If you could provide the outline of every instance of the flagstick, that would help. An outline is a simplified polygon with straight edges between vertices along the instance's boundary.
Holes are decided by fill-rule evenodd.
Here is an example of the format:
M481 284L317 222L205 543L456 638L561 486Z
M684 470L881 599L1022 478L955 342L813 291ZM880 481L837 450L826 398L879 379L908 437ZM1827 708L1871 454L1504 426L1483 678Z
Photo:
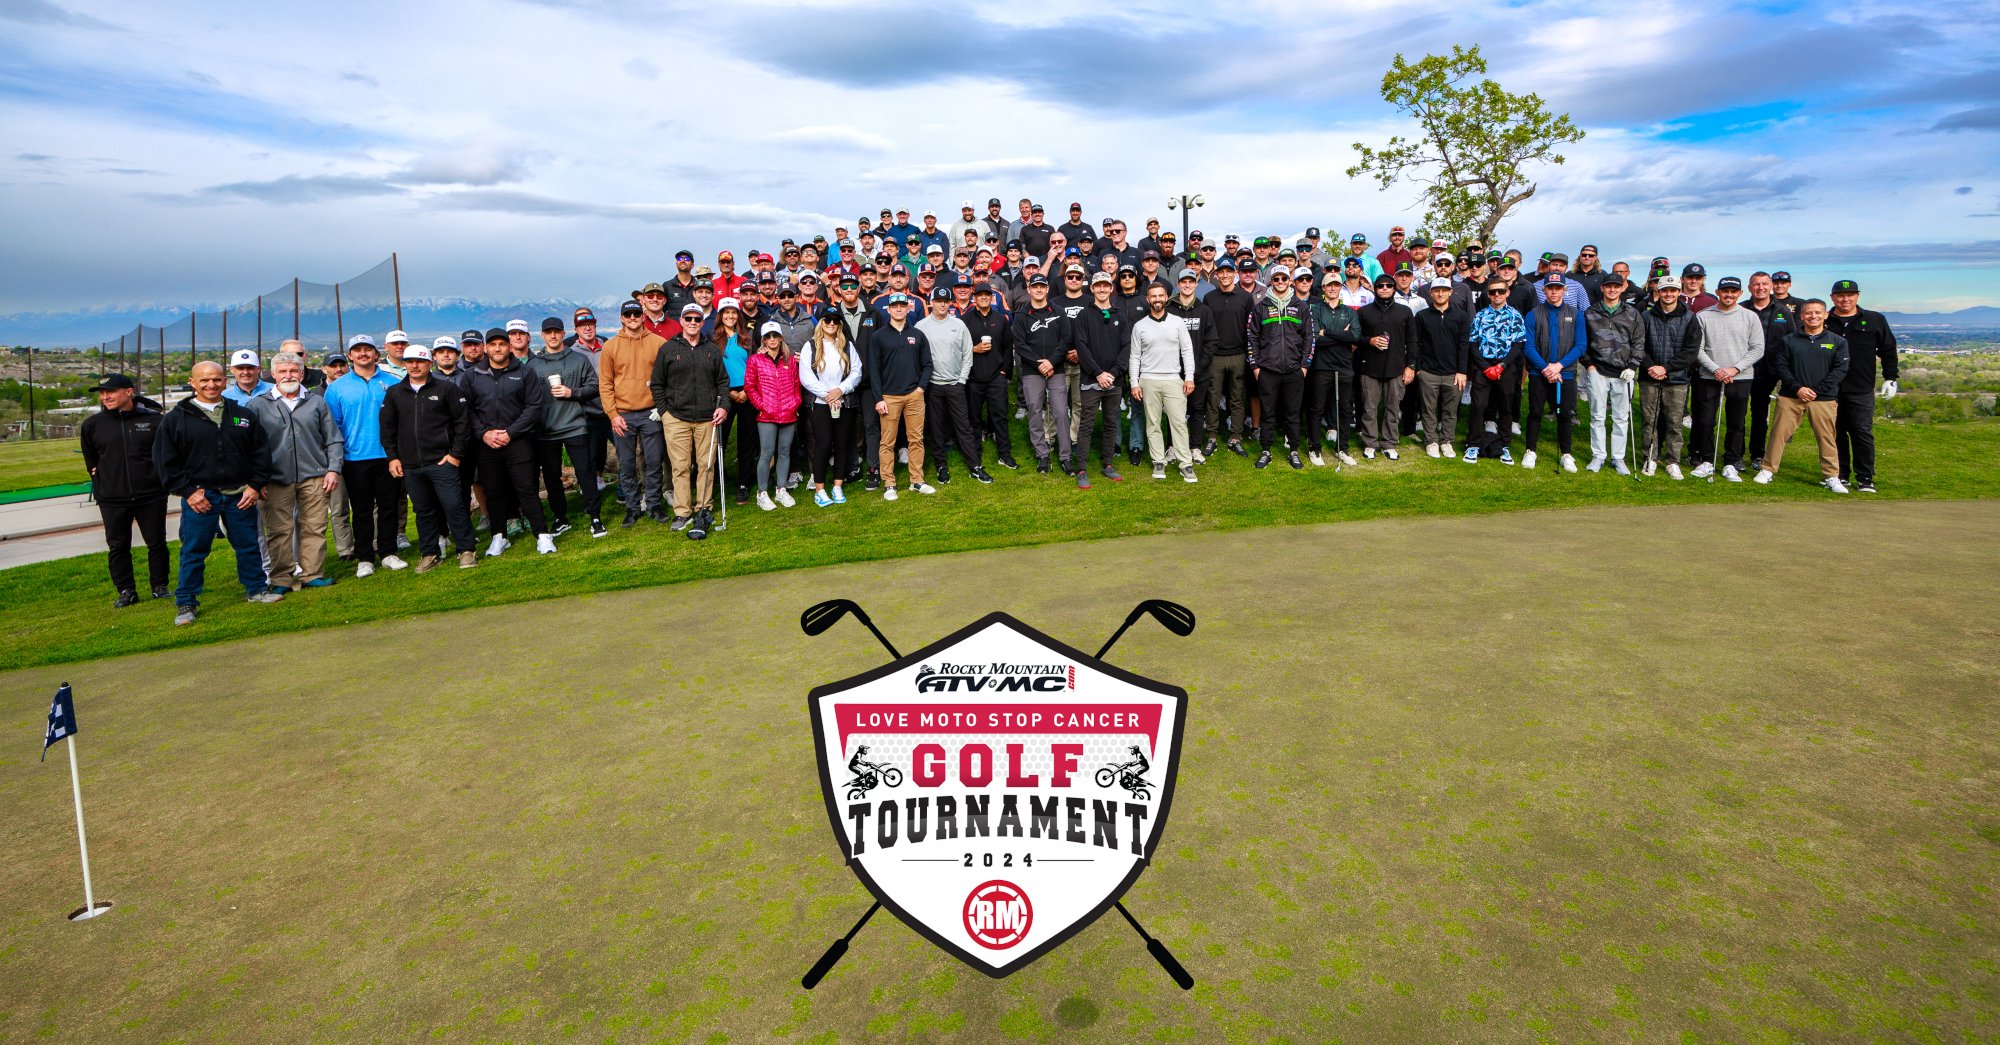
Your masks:
M101 908L95 904L89 865L78 769L75 748L74 733L67 738L78 834L83 878L86 895L86 905L82 910L71 915L71 920L78 921L90 919L109 909L109 902Z

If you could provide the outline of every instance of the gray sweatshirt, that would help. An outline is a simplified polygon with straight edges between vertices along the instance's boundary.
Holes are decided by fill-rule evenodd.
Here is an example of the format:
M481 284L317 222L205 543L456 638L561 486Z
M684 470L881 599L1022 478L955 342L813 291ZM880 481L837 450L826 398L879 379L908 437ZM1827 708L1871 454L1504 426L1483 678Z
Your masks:
M1141 379L1191 380L1195 372L1193 345L1185 320L1170 313L1159 319L1153 319L1150 314L1139 319L1132 328L1128 372L1135 387Z
M932 383L942 385L959 385L967 382L973 363L972 345L969 330L959 318L947 315L944 319L936 319L928 314L915 325L930 342L933 374Z
M1698 356L1702 375L1712 379L1718 369L1732 367L1740 369L1739 380L1754 377L1754 365L1765 353L1762 320L1756 312L1740 305L1726 311L1719 306L1704 310L1695 316L1702 330L1702 344Z
M263 427L271 457L274 483L289 485L342 470L344 462L344 435L323 398L309 389L302 389L293 404L288 405L279 391L274 387L270 392L253 397L247 405Z

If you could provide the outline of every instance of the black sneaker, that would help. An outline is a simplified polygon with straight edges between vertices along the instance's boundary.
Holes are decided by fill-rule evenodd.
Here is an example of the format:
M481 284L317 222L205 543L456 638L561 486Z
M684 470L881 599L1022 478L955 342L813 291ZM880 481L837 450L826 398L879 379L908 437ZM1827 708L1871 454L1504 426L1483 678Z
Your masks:
M1086 471L1082 463L1073 463L1067 460L1059 461L1059 465L1066 476L1075 476Z
M1858 492L1867 493L1874 493L1878 492L1876 487L1872 480L1866 480L1860 482L1855 488Z
M735 503L738 505L745 505L749 503L750 497L750 493L747 487L739 486L735 492Z
M1131 466L1137 467L1140 463L1140 459L1141 451L1137 448L1128 448L1128 461Z
M1038 457L1036 461L1036 472L1043 474L1048 474L1051 470L1051 460L1047 457Z
M1270 451L1266 450L1261 453L1255 462L1256 469L1264 469L1268 467L1272 460L1272 455Z
M865 490L871 492L877 491L881 486L881 479L878 471L872 469L867 472L864 485Z
M1000 466L1013 470L1018 470L1019 466L1013 458L1004 455L997 458L997 462Z
M863 470L858 463L849 468L845 476L845 481L850 482L858 481L862 478Z
M673 518L670 525L670 529L677 532L686 530L693 521L693 515L688 516L677 516Z
M641 512L635 509L628 508L624 516L620 527L628 529L635 525L641 517Z
M656 504L649 510L649 515L655 522L664 524L672 521L671 513L669 513L665 506L661 504Z
M126 608L135 605L140 601L136 590L123 590L118 593L114 605L114 609Z
M712 517L709 511L705 509L698 509L690 517L690 522L685 528L685 533L688 539L696 541L704 540L712 528Z
M1240 457L1247 457L1247 451L1241 441L1232 439L1228 444L1228 449Z
M946 466L940 464L936 471L936 482L940 485L946 485L950 483L950 472Z
M992 484L995 480L984 468L976 467L970 470L970 475L982 484Z
M601 538L608 535L608 530L603 520L599 517L593 517L590 522L590 531L592 538Z
M1203 447L1203 453L1205 457L1212 457L1216 451L1218 446L1216 438L1208 438Z
M553 536L560 536L572 531L573 527L567 519L558 519L550 531Z
M151 590L151 597L156 600L166 598L170 595L170 591L168 587L164 586L154 586Z
M1300 456L1298 452L1293 451L1288 454L1288 463L1295 470L1304 468Z

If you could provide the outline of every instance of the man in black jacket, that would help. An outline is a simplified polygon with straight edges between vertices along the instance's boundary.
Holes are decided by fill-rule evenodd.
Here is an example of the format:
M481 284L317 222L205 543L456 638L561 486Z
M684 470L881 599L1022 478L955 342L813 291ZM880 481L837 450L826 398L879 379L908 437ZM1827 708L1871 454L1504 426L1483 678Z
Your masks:
M1311 361L1312 343L1307 329L1309 305L1302 294L1293 294L1293 275L1302 275L1309 286L1310 270L1287 271L1282 263L1270 273L1270 292L1251 307L1246 327L1246 358L1262 404L1261 451L1254 466L1261 469L1269 466L1275 441L1281 427L1288 444L1287 462L1295 469L1303 468L1300 452L1303 442L1299 420L1304 398L1305 370Z
M1415 380L1415 371L1408 366L1407 353L1412 336L1414 317L1409 308L1395 301L1395 280L1385 273L1374 280L1375 301L1358 309L1364 341L1354 351L1360 390L1360 425L1364 457L1372 459L1379 451L1392 461L1399 458L1397 447L1400 429L1400 410L1404 389Z
M470 438L469 401L461 386L432 374L432 349L417 344L405 350L406 378L386 391L380 414L380 433L392 476L402 479L417 516L419 559L414 572L425 573L441 564L441 521L451 534L461 569L477 567L476 542L460 487L460 467ZM579 474L579 483L594 478Z
M1176 280L1177 292L1168 300L1167 313L1181 318L1187 327L1194 346L1195 365L1194 380L1195 388L1186 405L1192 462L1200 464L1206 460L1205 415L1210 384L1210 365L1215 353L1216 329L1212 311L1197 294L1201 273L1192 265L1182 270Z
M163 417L155 403L138 398L132 378L114 373L94 387L103 410L84 421L80 433L84 463L91 479L92 495L99 507L107 542L109 571L117 596L113 608L132 606L139 601L131 558L131 532L135 523L147 548L150 589L153 599L166 597L169 559L165 530L167 495L152 464L152 447Z
M1454 305L1454 286L1448 277L1436 277L1425 291L1431 305L1414 318L1410 365L1415 371L1424 428L1427 456L1449 458L1456 456L1454 445L1460 396L1467 384L1469 368L1469 315Z
M471 407L470 429L494 533L486 555L496 558L512 545L503 531L503 520L524 516L542 555L557 550L548 531L537 486L533 434L548 396L546 383L528 373L510 351L488 351L486 363L472 368L463 385Z
M670 528L684 532L692 540L703 540L713 527L713 501L720 482L717 431L730 417L730 381L720 349L712 339L700 337L698 330L684 330L681 335L667 341L657 353L650 387L665 433L664 439L672 477L675 518Z
M1026 306L1013 312L1010 334L1022 376L1022 399L1026 409L1029 441L1038 473L1049 473L1052 450L1059 460L1067 461L1071 451L1068 376L1063 370L1070 341L1068 317L1048 301L1048 278L1037 272L1027 278L1028 298ZM1053 419L1046 424L1043 413L1045 402Z
M1342 274L1330 268L1321 278L1322 294L1309 311L1309 332L1313 345L1312 362L1307 374L1305 410L1309 459L1314 466L1323 466L1322 449L1328 435L1332 435L1332 451L1341 463L1352 466L1355 462L1347 450L1354 433L1354 347L1361 342L1360 314L1341 299Z
M1897 392L1898 368L1898 345L1887 320L1881 313L1859 308L1859 286L1854 280L1840 280L1832 286L1832 310L1826 321L1827 328L1847 342L1849 363L1838 393L1837 439L1842 483L1852 478L1856 490L1874 494L1875 450L1873 430L1876 366L1879 360L1883 381L1882 398L1893 398Z
M1012 349L1011 327L1007 315L994 307L995 291L990 282L978 282L972 288L972 307L961 314L972 340L973 363L968 387L972 424L982 438L990 438L995 444L999 465L1012 469L1019 468L1011 453L1011 417L1007 404L1007 391L1010 380Z
M1851 368L1852 355L1847 341L1827 327L1827 306L1816 298L1799 305L1800 329L1788 334L1772 360L1779 377L1776 417L1754 483L1769 484L1782 462L1785 447L1803 417L1811 424L1817 442L1824 487L1840 495L1849 491L1837 473L1841 464L1834 446L1838 411L1837 394Z
M925 389L933 379L929 340L909 319L912 302L908 295L892 293L886 305L890 322L878 328L864 350L864 373L871 373L879 398L874 407L882 422L878 451L886 501L898 499L895 476L897 433L907 433L908 475L911 489L923 495L937 492L924 479Z
M1232 259L1224 258L1216 263L1216 288L1202 299L1209 310L1216 330L1209 367L1205 414L1206 441L1203 447L1204 454L1211 455L1216 451L1218 435L1223 429L1220 405L1226 399L1229 413L1228 448L1240 456L1248 456L1242 442L1246 434L1249 370L1246 359L1249 313L1253 303L1253 295L1238 286L1238 271Z
M160 483L167 492L182 498L179 535L182 542L175 625L194 623L205 578L205 562L218 528L224 531L235 554L237 576L251 602L274 603L282 600L282 593L271 590L263 573L256 506L272 472L263 428L249 411L222 396L228 380L220 363L203 360L193 366L190 379L195 393L164 416L152 445L152 461Z
M1118 413L1122 388L1118 373L1126 354L1130 330L1123 311L1112 301L1113 279L1108 273L1098 272L1091 280L1092 303L1070 322L1071 350L1076 356L1082 389L1079 399L1080 418L1074 444L1073 461L1077 486L1081 489L1091 488L1088 472L1089 443L1102 422L1102 476L1113 481L1123 481L1115 467L1119 434Z

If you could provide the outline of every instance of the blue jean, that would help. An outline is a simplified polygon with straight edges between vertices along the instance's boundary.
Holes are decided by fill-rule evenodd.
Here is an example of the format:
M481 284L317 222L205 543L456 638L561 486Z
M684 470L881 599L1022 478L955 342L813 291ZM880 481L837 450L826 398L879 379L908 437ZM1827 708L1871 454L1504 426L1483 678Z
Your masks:
M259 537L259 513L256 507L240 508L236 506L239 495L227 496L218 490L205 488L203 492L210 503L210 511L198 514L183 499L179 525L180 552L179 581L175 596L177 606L195 606L203 589L206 559L218 529L225 533L235 554L237 577L248 595L258 594L268 587L263 571Z

